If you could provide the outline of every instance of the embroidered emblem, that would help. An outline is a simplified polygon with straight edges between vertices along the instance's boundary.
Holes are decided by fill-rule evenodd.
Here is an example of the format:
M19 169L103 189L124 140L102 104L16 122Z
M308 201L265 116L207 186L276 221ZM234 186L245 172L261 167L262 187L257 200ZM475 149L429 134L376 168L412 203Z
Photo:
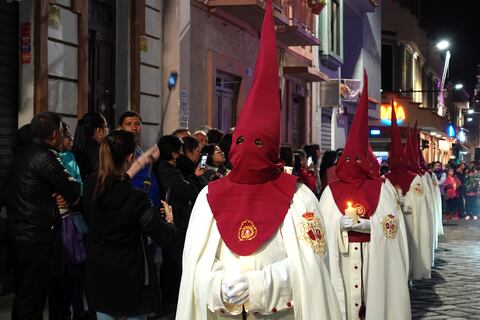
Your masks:
M253 222L250 220L244 220L241 224L238 230L238 239L241 241L247 241L251 240L255 238L257 234L257 229Z
M434 187L435 186L436 188L437 184L438 186L437 179L432 179L432 183Z
M386 238L391 239L395 239L398 229L398 220L395 216L394 214L388 214L387 216L383 218L382 223L383 228L383 232Z
M424 195L424 191L423 187L421 183L416 183L416 185L414 187L415 194L418 196L422 196Z
M363 217L365 213L365 209L362 205L357 203L357 204L354 205L355 210L356 208L357 214L358 216Z
M301 221L298 226L300 229L299 239L304 241L307 245L311 247L315 253L319 255L324 256L326 252L326 244L325 233L320 219L311 212L308 212L302 215L303 219Z

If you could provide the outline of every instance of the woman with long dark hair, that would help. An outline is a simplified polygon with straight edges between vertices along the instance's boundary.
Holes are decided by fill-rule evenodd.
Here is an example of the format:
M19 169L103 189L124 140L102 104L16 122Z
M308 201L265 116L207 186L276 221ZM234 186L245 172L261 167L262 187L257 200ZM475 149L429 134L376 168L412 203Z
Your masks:
M156 311L159 292L153 258L145 247L147 236L160 246L171 244L176 240L177 232L175 227L161 219L160 214L153 206L146 193L136 189L131 184L131 178L125 173L134 159L135 144L134 133L118 130L109 134L100 145L99 164L95 174L88 176L85 183L83 202L90 229L87 241L86 282L90 305L97 311L97 320L130 319L146 319L146 314ZM169 206L164 202L163 204L167 214L167 222L172 220Z
M109 131L107 122L102 114L95 112L86 113L78 122L75 133L73 147L72 149L79 166L82 180L85 180L85 177L93 172L96 168L98 161L98 155L100 144L107 135Z

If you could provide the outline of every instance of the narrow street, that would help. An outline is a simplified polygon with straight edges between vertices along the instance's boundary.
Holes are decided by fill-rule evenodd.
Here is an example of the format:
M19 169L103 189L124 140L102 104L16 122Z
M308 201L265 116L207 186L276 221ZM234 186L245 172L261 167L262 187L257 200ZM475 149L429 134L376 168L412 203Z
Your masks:
M479 283L480 275L480 220L474 221L461 221L449 221L445 226L445 235L440 238L440 243L437 252L431 280L418 281L411 290L412 310L412 318L434 320L446 319L450 320L471 319L480 319L480 287Z

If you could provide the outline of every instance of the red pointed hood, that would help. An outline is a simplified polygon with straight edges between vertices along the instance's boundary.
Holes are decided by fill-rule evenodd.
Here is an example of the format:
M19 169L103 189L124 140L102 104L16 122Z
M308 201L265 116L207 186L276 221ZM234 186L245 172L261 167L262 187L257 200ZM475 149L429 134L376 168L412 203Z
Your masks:
M425 172L424 168L423 170L421 159L423 158L423 154L421 158L420 156L421 152L420 150L419 139L420 139L418 131L417 121L416 121L414 126L412 140L412 145L415 159L415 163L422 176ZM425 168L426 170L426 165Z
M376 178L381 178L380 168L380 164L379 164L377 159L373 151L371 146L369 142L368 147L368 153L367 157L369 164L370 167L373 172L372 171L373 176L378 177Z
M275 178L283 171L283 165L279 157L280 123L280 106L278 72L278 64L276 40L271 1L267 1L266 10L261 32L261 41L255 68L252 86L247 97L234 131L232 141L232 145L229 155L230 160L234 168L228 177L233 181L239 183L253 184L266 182ZM263 144L263 148L258 148L255 142L259 138ZM239 140L244 140L240 145Z
M234 167L228 176L209 184L207 198L216 222L221 237L229 249L235 253L242 256L250 255L273 236L283 221L289 209L296 187L297 177L283 173L283 166L279 156L280 114L280 101L279 97L277 48L271 0L267 0L265 14L262 26L260 47L257 58L252 86L244 105L232 139L232 145L229 156Z
M415 158L413 154L413 148L411 138L410 128L410 124L408 124L406 132L406 136L405 151L408 162L408 167L410 171L414 173L418 173L418 169L415 164L416 162Z
M410 167L410 171L411 171L417 174L423 175L423 171L420 167L419 158L417 149L419 149L418 143L417 124L416 122L412 134L410 131L410 127L408 127L407 136L407 143L406 148L407 158L409 159Z
M422 151L421 151L419 147L418 151L419 153L420 165L421 169L425 171L428 169L427 166L427 164Z
M397 122L396 113L393 102L392 104L391 127L391 139L389 157L388 161L389 163L390 172L386 176L396 188L400 188L404 195L408 192L411 183L416 175L408 170L409 166L407 157L404 149L402 144L400 131Z
M362 94L356 108L355 116L351 126L343 152L336 165L336 174L339 180L346 182L349 182L357 180L364 180L366 176L371 176L371 170L368 159L368 149L369 145L368 138L368 78L366 72L364 72L364 84Z
M364 81L362 94L358 103L355 115L347 140L344 150L336 165L336 174L339 180L330 184L334 199L339 210L343 213L347 206L347 202L351 202L357 210L358 215L368 219L375 211L377 207L381 189L382 181L374 171L371 165L372 155L369 156L368 127L368 80L366 72L364 72Z

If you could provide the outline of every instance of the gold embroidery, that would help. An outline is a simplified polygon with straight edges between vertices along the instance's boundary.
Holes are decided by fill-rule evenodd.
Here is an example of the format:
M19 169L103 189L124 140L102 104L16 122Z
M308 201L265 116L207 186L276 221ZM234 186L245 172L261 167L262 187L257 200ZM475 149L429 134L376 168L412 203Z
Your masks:
M424 195L424 191L423 186L421 183L416 183L416 185L414 187L415 194L418 196L422 196Z
M383 232L386 238L391 239L395 239L398 229L398 219L396 218L394 214L390 214L385 217L382 219Z
M357 204L354 205L355 210L356 208L357 214L359 217L363 217L365 213L365 209L362 205L357 203Z
M251 240L255 238L257 234L257 229L253 222L250 220L244 220L241 224L238 230L238 239L241 241L247 241Z
M315 253L319 255L324 256L326 252L326 244L325 233L320 219L311 212L308 212L302 215L303 219L301 221L298 226L300 230L299 239L304 241L307 245L311 247Z

